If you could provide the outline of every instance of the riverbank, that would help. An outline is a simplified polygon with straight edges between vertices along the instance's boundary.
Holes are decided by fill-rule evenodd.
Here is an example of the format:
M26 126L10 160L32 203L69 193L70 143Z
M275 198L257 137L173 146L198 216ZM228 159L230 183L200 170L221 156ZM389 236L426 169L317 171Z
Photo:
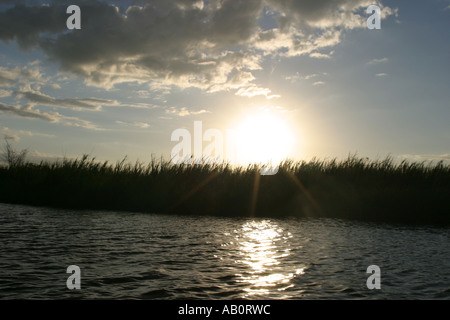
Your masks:
M121 161L113 165L84 156L80 159L38 164L22 163L0 168L0 202L75 209L119 210L191 215L246 216L269 217L298 216L303 217L327 217L401 223L450 225L450 166L442 163L431 164L406 162L396 163L390 158L376 161L353 156L341 161L312 160L308 162L286 161L280 164L278 174L271 176L260 176L260 169L257 165L236 168L226 164L176 165L162 159L154 159L148 164L139 163L131 164Z

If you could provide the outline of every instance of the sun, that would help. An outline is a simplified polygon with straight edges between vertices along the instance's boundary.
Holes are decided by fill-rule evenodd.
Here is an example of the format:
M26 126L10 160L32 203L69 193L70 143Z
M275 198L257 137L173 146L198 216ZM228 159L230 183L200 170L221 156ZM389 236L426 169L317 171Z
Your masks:
M236 157L237 163L242 165L253 164L260 164L264 165L269 163L275 165L281 161L289 157L292 151L294 138L293 133L287 120L277 114L268 112L261 112L247 117L235 128L235 137Z

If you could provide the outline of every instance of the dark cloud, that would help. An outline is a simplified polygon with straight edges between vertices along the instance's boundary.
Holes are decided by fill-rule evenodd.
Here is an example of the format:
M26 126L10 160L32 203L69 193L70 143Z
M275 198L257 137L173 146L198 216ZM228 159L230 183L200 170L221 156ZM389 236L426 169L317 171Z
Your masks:
M55 107L62 108L81 109L96 110L100 110L102 105L118 105L117 101L102 99L94 98L76 99L72 98L68 99L57 99L53 97L46 95L36 91L16 91L15 93L18 97L27 99L30 103L35 104Z
M308 0L213 0L207 1L187 0L135 0L113 4L107 1L81 1L77 3L82 9L82 30L66 31L67 1L51 1L49 6L19 4L0 13L0 41L16 41L24 48L38 46L44 50L50 58L60 63L62 69L83 76L88 84L111 88L114 84L129 81L147 82L158 81L159 85L195 86L209 91L235 89L251 86L254 79L252 71L259 69L262 57L273 54L296 55L308 54L318 56L317 50L333 46L339 43L342 30L364 26L365 20L356 12L368 4L366 0L326 0L322 1ZM264 8L272 10L279 27L264 31L258 23Z
M33 104L28 104L21 106L13 106L6 104L0 102L0 112L4 112L15 116L33 119L38 119L48 121L54 123L59 123L66 126L77 127L94 130L102 130L90 122L76 117L68 116L63 115L57 112L46 113L39 110L33 108Z
M26 106L20 107L8 105L0 102L0 112L4 112L18 116L22 117L38 119L44 120L52 122L57 122L58 120L56 116L46 113L42 113L38 110L33 110L30 106Z
M20 4L0 13L0 39L4 41L17 41L22 48L28 48L37 45L40 37L43 33L56 34L64 31L66 27L66 19L65 8L62 6L25 6Z
M311 0L266 0L267 4L272 8L280 11L284 13L283 18L278 19L281 21L294 23L304 25L308 24L312 25L316 22L323 20L333 20L338 14L348 13L361 8L362 7L366 7L378 1L354 0L327 0L323 1Z
M85 76L89 83L103 85L107 87L121 81L160 79L182 86L196 86L204 88L227 82L227 77L233 69L242 72L253 67L247 63L250 53L231 51L229 49L246 43L258 28L257 17L261 11L261 1L232 0L224 2L221 8L215 11L208 9L203 10L195 6L180 8L174 1L166 1L160 6L131 7L123 14L114 6L101 3L82 7L83 18L82 30L61 35L54 39L49 38L41 40L41 47L65 69Z

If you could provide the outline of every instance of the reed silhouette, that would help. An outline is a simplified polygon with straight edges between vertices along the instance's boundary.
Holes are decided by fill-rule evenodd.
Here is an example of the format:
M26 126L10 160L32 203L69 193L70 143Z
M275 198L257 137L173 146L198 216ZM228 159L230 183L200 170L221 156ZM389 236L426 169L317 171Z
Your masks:
M271 176L260 176L260 166L235 167L228 164L202 164L198 165L174 164L162 158L153 157L149 163L137 162L133 164L126 162L126 158L114 164L97 161L85 154L81 159L37 163L26 162L23 158L0 167L0 202L79 209L117 210L190 215L277 217L289 216L308 217L327 217L386 222L450 225L450 166L440 162L434 164L403 161L397 164L390 156L383 160L372 160L351 155L345 160L325 160L297 161L287 160L280 163L278 174ZM16 153L19 157L24 154Z

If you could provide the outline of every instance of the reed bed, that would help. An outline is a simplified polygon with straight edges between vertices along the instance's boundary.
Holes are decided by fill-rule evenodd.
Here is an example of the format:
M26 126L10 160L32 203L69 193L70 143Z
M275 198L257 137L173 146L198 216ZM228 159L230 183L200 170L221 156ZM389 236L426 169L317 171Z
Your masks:
M221 164L207 163L195 165L174 164L167 160L153 157L149 163L136 162L130 164L125 158L115 163L101 162L92 157L85 155L78 159L64 159L60 161L35 163L18 161L0 167L0 201L3 202L76 209L110 210L191 215L202 215L270 217L324 217L402 223L450 225L450 166L443 163L395 162L391 157L381 160L372 160L351 155L346 159L299 161L286 160L280 163L278 174L271 176L259 175L260 165L237 167L225 163Z

